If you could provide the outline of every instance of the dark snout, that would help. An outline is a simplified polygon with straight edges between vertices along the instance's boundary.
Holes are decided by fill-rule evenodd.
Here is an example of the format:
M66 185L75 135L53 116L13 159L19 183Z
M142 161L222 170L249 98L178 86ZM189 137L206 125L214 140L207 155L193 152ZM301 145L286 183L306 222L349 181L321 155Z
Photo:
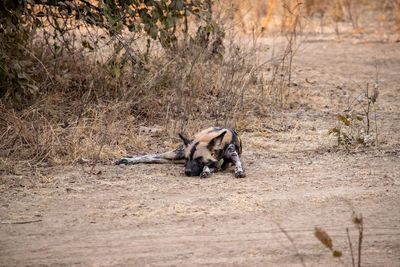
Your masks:
M190 177L193 176L200 176L201 171L194 171L189 169L185 169L185 175Z
M201 166L197 166L196 164L187 164L187 166L185 168L185 175L188 176L200 176L200 174L202 170Z
M203 169L203 165L201 162L194 160L190 160L186 162L185 167L185 175L188 176L199 176Z

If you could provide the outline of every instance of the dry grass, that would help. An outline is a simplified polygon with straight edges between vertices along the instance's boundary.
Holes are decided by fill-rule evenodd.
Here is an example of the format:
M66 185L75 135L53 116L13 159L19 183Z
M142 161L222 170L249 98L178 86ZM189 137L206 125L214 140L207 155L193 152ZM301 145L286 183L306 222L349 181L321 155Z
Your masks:
M71 163L80 158L95 159L100 147L103 146L101 159L115 158L122 153L126 153L126 149L122 147L120 143L129 143L139 148L141 147L137 137L134 133L135 123L130 115L123 120L118 120L118 105L104 104L92 105L85 108L84 115L76 114L68 114L71 110L65 107L65 99L52 96L45 99L46 103L39 107L32 107L22 112L2 108L3 117L2 126L3 133L2 152L5 157L17 160L26 160L33 163L38 163L45 161L56 164L62 164ZM80 107L73 106L72 110Z
M291 79L292 61L299 44L298 35L308 29L321 16L321 28L325 14L317 15L324 10L334 17L332 27L345 19L355 27L363 27L359 14L354 14L354 1L322 1L306 1L304 5L287 1L273 1L266 7L264 1L257 2L258 12L256 16L249 16L256 11L245 2L233 2L229 8L224 8L228 4L223 1L216 6L215 15L221 26L221 30L213 32L211 40L206 46L197 40L190 42L180 42L175 51L163 51L156 43L146 46L146 38L124 34L123 38L112 38L107 42L103 40L103 32L96 31L70 35L69 50L55 49L54 44L44 45L42 38L46 36L40 34L23 50L21 58L14 58L16 68L23 71L30 89L23 94L5 95L0 101L0 171L15 172L15 162L28 162L32 165L41 163L52 164L71 164L83 158L94 161L115 159L123 155L157 150L161 147L172 147L179 143L178 131L190 136L202 128L212 125L236 127L239 131L264 131L263 125L259 123L259 116L265 116L272 109L292 108L289 103L295 96ZM258 27L272 31L274 27L284 34L278 46L259 45L257 40L261 36ZM101 46L93 51L81 46L84 40L92 41L101 40ZM238 32L238 27L248 32L250 27L253 35L243 38ZM149 143L151 136L157 136L160 143ZM219 39L224 33L225 39L222 46ZM156 129L152 131L143 130L143 126ZM366 6L362 0L358 5ZM75 45L72 55L71 44Z
M303 29L310 33L328 33L335 32L339 34L346 32L355 33L379 29L380 24L384 24L388 27L399 30L400 20L400 4L399 0L377 0L373 1L365 0L307 0L303 1L291 0L274 0L264 1L260 0L246 1L234 0L236 1L219 1L220 10L226 10L233 9L236 24L241 31L250 34L286 32L292 28L295 16L298 15L302 17Z
M28 161L33 164L44 162L55 164L70 164L82 158L92 160L105 159L114 159L127 153L136 153L149 148L145 146L149 134L142 134L140 126L160 125L161 130L151 134L164 135L167 139L181 131L191 134L208 125L233 125L235 115L245 110L250 111L254 105L249 104L249 91L256 84L249 84L260 62L252 61L256 56L253 50L244 49L236 44L230 43L223 60L208 50L195 44L184 46L172 56L154 49L152 58L143 65L134 65L130 62L126 63L125 54L112 59L112 63L99 64L97 61L81 52L72 56L60 50L55 60L52 54L43 50L40 43L29 48L28 59L35 63L27 72L38 78L34 85L39 89L25 96L5 96L0 103L1 115L0 125L2 140L0 145L3 170L10 170L9 161Z

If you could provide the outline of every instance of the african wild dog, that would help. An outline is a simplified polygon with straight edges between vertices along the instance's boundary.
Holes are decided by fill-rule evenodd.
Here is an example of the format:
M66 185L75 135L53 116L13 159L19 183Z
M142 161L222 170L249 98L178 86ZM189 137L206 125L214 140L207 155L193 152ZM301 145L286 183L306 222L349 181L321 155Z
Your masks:
M200 178L207 178L211 173L221 169L225 169L232 162L235 166L235 176L239 178L245 177L245 171L244 171L239 157L242 151L242 143L238 135L233 129L225 128L217 128L215 127L206 129L196 134L193 139L187 139L181 134L178 135L183 141L184 144L180 146L175 150L159 154L154 154L134 157L130 156L124 157L116 162L117 165L122 164L153 163L181 163L185 159L185 174L188 176L200 176Z

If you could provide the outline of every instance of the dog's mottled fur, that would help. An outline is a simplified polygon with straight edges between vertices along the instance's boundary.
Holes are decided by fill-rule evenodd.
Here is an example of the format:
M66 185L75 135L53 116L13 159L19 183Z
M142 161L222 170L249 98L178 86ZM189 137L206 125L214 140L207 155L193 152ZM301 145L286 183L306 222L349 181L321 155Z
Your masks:
M235 166L235 177L246 177L239 157L242 151L242 143L240 137L233 129L212 127L204 130L196 134L193 139L187 139L182 134L178 134L184 143L175 150L159 154L154 154L142 156L129 156L122 158L115 163L118 164L156 163L181 163L185 162L185 174L188 176L199 176L202 178L208 177L211 173L220 169L224 169L232 162Z

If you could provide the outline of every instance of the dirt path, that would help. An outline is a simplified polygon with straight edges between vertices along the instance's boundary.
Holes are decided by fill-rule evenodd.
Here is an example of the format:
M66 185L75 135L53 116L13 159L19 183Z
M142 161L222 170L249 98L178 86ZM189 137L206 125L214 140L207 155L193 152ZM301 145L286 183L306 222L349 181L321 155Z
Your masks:
M298 108L273 114L261 122L270 127L261 133L242 133L245 144L243 159L246 165L248 178L235 180L231 172L218 173L207 179L185 178L182 166L160 165L141 165L122 167L104 164L96 167L97 176L85 174L80 165L63 168L37 170L30 175L1 175L0 180L0 265L10 266L19 265L130 265L260 265L286 265L301 266L301 257L307 266L336 266L340 264L313 235L315 225L322 227L332 236L334 248L342 251L344 265L352 266L345 228L350 229L353 246L357 246L358 233L351 221L352 210L363 214L365 225L362 262L366 266L400 266L400 43L366 43L346 41L312 41L303 43L296 58L293 80L299 85L293 93ZM335 125L335 114L344 108L347 96L355 96L366 83L374 81L377 63L382 82L378 110L380 148L361 148L349 153L333 149L335 140L327 135L328 129ZM292 244L278 226L282 228L293 240Z

